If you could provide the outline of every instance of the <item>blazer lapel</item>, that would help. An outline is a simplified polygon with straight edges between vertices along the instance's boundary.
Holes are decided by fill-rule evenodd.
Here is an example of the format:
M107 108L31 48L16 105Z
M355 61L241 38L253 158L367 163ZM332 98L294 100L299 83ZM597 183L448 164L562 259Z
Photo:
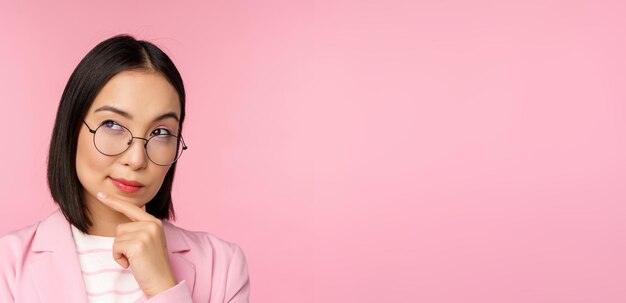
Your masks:
M71 232L70 225L61 212L57 211L39 224L32 246L33 260L27 266L39 294L40 302L47 302L86 303L87 299L81 270Z
M185 255L190 249L188 244L184 238L181 231L167 221L162 220L167 244L169 252L169 260L174 275L178 281L186 280L187 285L191 293L193 294L195 285L196 273L195 265L186 258Z

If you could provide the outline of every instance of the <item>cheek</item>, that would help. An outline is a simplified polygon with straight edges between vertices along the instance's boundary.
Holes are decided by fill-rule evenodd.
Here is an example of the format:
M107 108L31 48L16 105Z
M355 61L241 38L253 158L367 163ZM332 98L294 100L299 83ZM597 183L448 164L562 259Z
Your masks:
M151 184L151 193L152 191L155 196L159 190L169 169L169 167L162 167L158 166L160 167L155 167L155 169L149 175L153 176Z
M81 135L78 140L76 156L76 170L78 178L84 188L90 191L95 189L96 186L101 183L106 176L107 168L109 166L108 161L111 160L97 151L93 145L93 142L87 138Z

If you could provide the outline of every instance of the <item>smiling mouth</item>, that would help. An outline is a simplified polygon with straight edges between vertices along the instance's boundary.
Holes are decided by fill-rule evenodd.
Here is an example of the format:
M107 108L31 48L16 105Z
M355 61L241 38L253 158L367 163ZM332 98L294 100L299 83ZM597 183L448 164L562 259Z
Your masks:
M109 177L113 184L120 190L127 193L133 193L139 191L143 186L140 182L130 181L122 179L116 179Z

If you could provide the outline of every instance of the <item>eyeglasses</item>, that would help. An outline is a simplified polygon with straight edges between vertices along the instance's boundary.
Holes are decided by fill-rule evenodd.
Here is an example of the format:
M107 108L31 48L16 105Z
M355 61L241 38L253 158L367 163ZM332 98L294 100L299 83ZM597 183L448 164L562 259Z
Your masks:
M108 156L114 156L119 155L126 151L131 145L134 139L145 140L144 147L147 157L155 164L161 166L167 166L177 161L187 147L181 135L177 136L167 133L160 133L168 130L164 128L158 128L153 131L149 138L136 137L132 135L129 129L114 121L110 120L105 121L98 127L94 131L83 119L83 122L93 135L93 140L95 148L101 153Z

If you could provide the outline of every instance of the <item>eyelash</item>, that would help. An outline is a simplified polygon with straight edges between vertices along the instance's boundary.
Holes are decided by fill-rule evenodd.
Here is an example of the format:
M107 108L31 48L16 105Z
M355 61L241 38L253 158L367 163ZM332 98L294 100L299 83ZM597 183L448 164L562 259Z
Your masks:
M107 128L108 127L115 125L119 126L123 126L117 122L113 120L106 120L102 122L100 126L106 125L107 125ZM106 124L110 124L112 125L108 125Z
M156 134L154 133L159 130L163 130L167 133L163 134L160 135L172 135L170 131L171 130L169 130L165 128L157 128L151 132L151 136L155 136L160 134Z
M151 130L150 137L151 137L159 135L154 133L160 130L164 130L166 133L160 135L172 135L172 133L169 129L160 127L161 128L157 128L152 131ZM114 126L116 125L121 127L125 127L124 126L117 122L109 119L104 121L101 124L101 126L107 124L113 124L110 126Z

